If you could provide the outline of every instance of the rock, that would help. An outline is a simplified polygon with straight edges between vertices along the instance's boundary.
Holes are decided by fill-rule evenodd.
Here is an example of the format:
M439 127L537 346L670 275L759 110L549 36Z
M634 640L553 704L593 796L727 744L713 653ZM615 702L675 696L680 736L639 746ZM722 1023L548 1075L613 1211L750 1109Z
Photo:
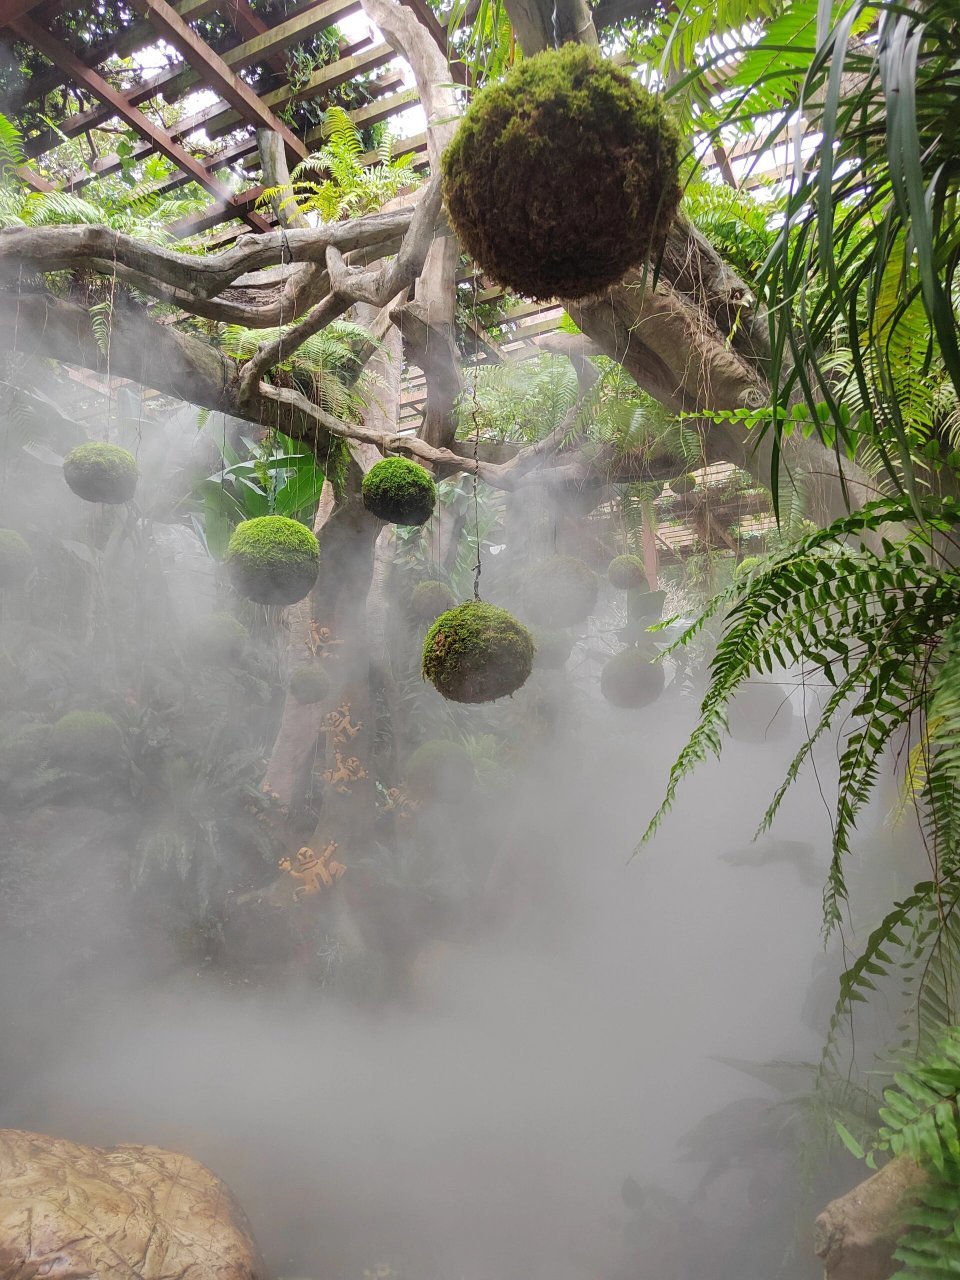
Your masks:
M898 1234L898 1216L904 1202L924 1179L925 1175L918 1165L899 1156L874 1175L828 1205L815 1221L815 1253L825 1264L825 1280L887 1280L897 1269L893 1256Z
M245 1216L229 1190L214 1174L190 1157L151 1146L89 1147L45 1135L9 1129L0 1130L0 1280L31 1280L43 1276L56 1276L58 1280L85 1280L132 1274L143 1280L263 1280L265 1270Z

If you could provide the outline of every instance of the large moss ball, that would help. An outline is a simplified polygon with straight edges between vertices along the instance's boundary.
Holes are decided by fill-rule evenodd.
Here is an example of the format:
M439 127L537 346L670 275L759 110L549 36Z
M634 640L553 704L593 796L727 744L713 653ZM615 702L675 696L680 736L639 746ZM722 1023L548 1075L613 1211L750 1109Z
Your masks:
M447 740L426 741L410 755L406 763L404 772L406 785L411 796L417 799L436 799L452 796L470 786L475 779L475 768L469 753L460 744Z
M414 621L420 623L432 623L440 614L449 610L456 605L456 598L452 590L444 583L438 580L426 580L417 584L411 593L407 605L408 616Z
M88 710L75 710L66 714L53 725L50 740L50 753L60 764L83 770L114 764L119 760L123 747L123 735L119 726L111 716L103 712Z
M422 673L446 699L464 703L483 703L511 694L524 684L531 672L535 647L530 632L505 610L479 601L470 601L444 613L435 622L425 637L422 660Z
M240 657L249 634L246 627L229 612L216 612L196 621L190 629L188 636L188 642L191 653L202 662L210 664L232 664Z
M121 504L131 500L135 492L139 476L138 466L132 454L117 446L101 443L86 443L75 448L67 454L63 466L64 478L69 488L83 500L96 503Z
M364 505L372 514L385 521L404 526L422 525L430 518L436 502L437 490L433 478L425 468L406 459L392 457L375 464L365 476L362 483L362 497Z
M630 554L616 556L610 563L607 572L608 579L612 586L621 590L628 590L647 587L647 582L644 564L640 557Z
M288 605L305 598L317 579L319 560L319 545L313 533L303 525L289 518L277 516L262 516L238 524L228 543L225 561L232 583L241 594L258 603L270 605Z
M742 685L728 706L727 718L730 733L733 738L745 743L758 744L780 741L789 736L793 722L793 710L786 690L777 685L761 682Z
M556 629L537 628L532 632L535 645L534 665L539 668L548 669L560 669L566 664L573 647L573 638L568 632Z
M534 624L551 628L572 626L585 620L592 612L596 604L599 587L598 577L585 563L572 557L554 556L543 560L533 567L527 575L524 585L524 601L527 613Z
M464 248L490 277L517 292L533 299L578 298L604 290L658 249L681 200L678 173L680 138L657 98L611 63L581 44L569 44L522 61L501 81L477 93L442 161L444 195L450 218Z
M20 586L26 579L32 569L33 557L30 547L18 532L8 529L0 529L0 588Z
M608 660L601 673L601 692L608 702L617 707L631 709L643 707L655 701L664 689L665 676L662 664L651 660L650 650L630 647Z
M288 684L288 690L291 696L298 704L309 705L321 702L329 694L330 684L329 677L320 663L314 661L300 664L291 672Z

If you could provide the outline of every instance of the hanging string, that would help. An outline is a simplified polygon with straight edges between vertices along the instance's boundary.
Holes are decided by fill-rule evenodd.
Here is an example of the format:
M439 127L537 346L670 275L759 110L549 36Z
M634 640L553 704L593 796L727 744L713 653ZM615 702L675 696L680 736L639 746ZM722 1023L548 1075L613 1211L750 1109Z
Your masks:
M278 230L280 245L280 278L278 304L277 361L276 366L279 371L282 360L283 314L283 268L291 263L293 258L284 224L278 223ZM272 419L269 437L268 462L275 463L279 446L278 409ZM275 515L276 496L278 485L277 469L275 465L269 470L268 497L268 510Z
M479 515L478 481L480 428L478 414L479 407L475 381L472 388L473 407L472 414L474 425L474 444L473 457L474 461L473 484L473 492L475 523L475 535L476 559L474 579L474 598L477 602L481 600L479 585L482 569L481 545Z

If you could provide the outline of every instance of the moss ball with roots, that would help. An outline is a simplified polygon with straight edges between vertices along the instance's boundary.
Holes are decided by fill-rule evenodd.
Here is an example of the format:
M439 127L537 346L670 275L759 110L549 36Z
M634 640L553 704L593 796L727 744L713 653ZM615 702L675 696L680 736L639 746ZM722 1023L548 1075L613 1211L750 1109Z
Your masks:
M229 612L216 612L198 620L191 627L188 636L188 644L192 655L202 662L209 664L231 664L240 657L249 634L246 627Z
M739 688L728 706L727 717L731 737L744 743L759 744L781 741L789 736L793 722L793 709L786 690L777 685L761 682L744 684Z
M561 628L571 626L586 620L596 605L599 587L598 577L585 563L572 557L555 556L546 558L533 567L527 575L524 586L524 602L529 619L538 626Z
M411 593L407 605L407 613L412 620L419 623L431 623L441 614L456 606L456 598L452 590L444 583L438 580L426 580L417 584Z
M438 739L425 742L411 754L406 763L404 773L407 790L412 797L419 800L449 798L469 787L474 781L476 776L473 761L464 747L456 742Z
M573 648L573 638L568 632L556 629L537 628L532 632L536 650L534 661L536 667L544 669L559 669L565 665Z
M655 701L664 689L665 677L663 666L659 662L651 661L650 649L633 647L624 650L608 660L601 673L601 692L608 702L619 708L634 709L646 706Z
M50 754L59 763L76 769L87 770L117 763L121 756L123 748L123 734L117 722L107 713L89 710L75 710L66 714L53 725L50 737Z
M322 702L329 692L330 686L329 678L319 662L314 661L301 664L292 670L288 684L288 690L291 697L300 705L310 705Z
M505 610L479 601L470 601L444 613L436 621L425 637L422 660L422 673L446 699L463 703L479 703L488 702L513 693L525 683L531 672L535 650L534 641L529 631Z
M100 443L87 443L74 448L65 458L63 466L64 478L69 488L83 500L94 503L119 504L128 502L133 498L139 478L139 470L133 455L118 446Z
M442 160L444 196L450 219L465 249L488 275L500 284L532 299L578 298L603 291L659 250L680 202L678 130L666 119L660 100L599 54L578 43L522 60L502 81L482 89L474 98Z
M647 587L647 580L643 561L640 557L630 554L624 554L616 557L611 561L607 571L607 577L612 586L621 590L629 590Z
M420 465L399 457L392 457L375 464L365 476L362 483L362 499L367 510L380 519L403 526L416 526L424 524L433 512L437 497L436 485L430 473Z
M238 524L228 543L225 561L231 581L240 594L258 603L269 605L288 605L303 599L309 592L317 579L319 563L319 545L312 531L293 519L277 516L262 516Z
M0 529L0 588L15 587L21 585L29 575L33 562L32 552L28 544L18 532L8 529Z

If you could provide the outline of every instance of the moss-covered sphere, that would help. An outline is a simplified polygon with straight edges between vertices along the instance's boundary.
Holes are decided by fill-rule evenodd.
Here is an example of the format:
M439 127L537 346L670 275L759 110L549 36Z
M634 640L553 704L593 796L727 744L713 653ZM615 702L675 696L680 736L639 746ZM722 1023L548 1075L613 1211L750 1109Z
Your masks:
M423 646L422 673L446 699L466 703L483 703L511 694L524 684L531 672L535 648L531 633L505 610L479 601L470 601L442 614L427 633Z
M411 619L420 623L431 623L442 613L456 606L456 598L452 590L444 583L438 580L426 580L417 584L411 593L407 605L407 612Z
M730 733L733 738L744 743L757 744L779 741L789 736L793 722L793 710L786 690L777 685L761 682L742 685L728 706L727 716Z
M367 510L380 519L399 525L410 526L422 525L430 518L436 502L437 490L433 478L425 468L406 459L392 457L375 464L365 476L362 483L362 499Z
M533 299L578 298L607 289L659 248L681 199L678 171L680 136L664 114L660 101L610 62L581 44L571 44L523 60L499 83L488 86L475 96L442 160L444 198L460 242L482 269L500 284Z
M548 669L558 669L564 666L570 655L573 645L573 638L567 631L545 628L535 628L532 633L535 646L534 665L539 668Z
M121 504L131 500L135 492L139 476L138 466L132 454L117 446L100 443L87 443L74 448L65 458L63 466L64 478L69 488L83 500L96 503Z
M317 578L319 563L319 545L313 533L295 520L278 516L264 516L245 521L238 525L228 543L225 561L231 581L240 594L258 603L270 605L287 605L303 599L310 591Z
M76 710L66 714L53 725L50 740L51 755L60 763L79 769L88 769L116 763L121 755L123 747L123 735L119 726L111 716L103 712L87 710Z
M314 661L300 664L291 672L288 684L288 690L292 698L301 705L308 705L320 702L329 694L330 684L329 677L319 662Z
M665 676L662 664L651 660L650 649L630 647L618 653L607 662L601 673L601 693L613 705L620 708L635 709L649 705L662 693L665 683Z
M697 486L697 479L692 473L685 473L670 480L669 485L670 490L677 496L682 496L693 492Z
M191 652L204 663L227 664L234 662L240 657L249 634L246 627L230 613L218 612L209 615L194 623L189 632L188 641Z
M13 587L23 583L31 571L33 560L32 552L28 544L18 532L8 529L0 529L0 588Z
M524 602L527 615L535 625L554 628L568 627L584 621L592 612L596 604L599 587L598 577L585 563L572 557L556 556L546 558L533 567L527 575L524 585Z
M475 769L471 757L462 745L451 741L438 739L425 742L410 755L404 770L405 781L409 794L417 799L435 799L454 794L467 788L475 780Z
M607 577L612 586L621 590L628 590L647 587L647 582L644 564L640 557L630 554L626 554L615 557L608 566Z

